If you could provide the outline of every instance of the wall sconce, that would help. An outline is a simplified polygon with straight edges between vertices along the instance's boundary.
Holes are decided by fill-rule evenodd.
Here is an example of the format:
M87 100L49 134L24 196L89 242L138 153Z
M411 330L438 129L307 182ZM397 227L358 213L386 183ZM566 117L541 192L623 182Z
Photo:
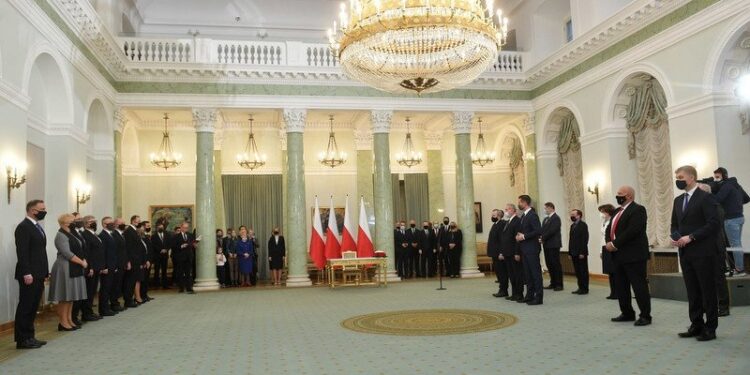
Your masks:
M26 164L22 162L12 162L9 160L4 160L3 164L4 164L6 170L7 178L7 194L8 202L10 205L11 199L11 190L20 188L26 181Z
M597 182L595 182L593 188L590 186L587 187L587 191L592 194L595 195L597 204L599 204L599 183Z
M76 212L80 212L80 206L88 202L91 198L91 185L85 184L75 186L76 196Z

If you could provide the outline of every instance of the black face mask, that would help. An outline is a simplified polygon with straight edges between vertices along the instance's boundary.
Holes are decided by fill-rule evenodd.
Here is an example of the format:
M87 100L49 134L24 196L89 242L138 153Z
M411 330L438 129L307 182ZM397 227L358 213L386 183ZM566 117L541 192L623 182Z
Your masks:
M491 220L493 223L498 221L498 218L496 217L492 217Z
M68 225L68 227L71 231L75 231L76 227L76 224L74 223L72 223Z
M153 228L148 227L143 230L147 233L150 233L152 229Z
M164 231L164 229L162 228L157 228L157 232L159 233L163 233Z
M84 224L84 222L82 221L74 221L75 228L83 228Z
M89 229L93 231L96 231L97 229L97 223L93 223L89 225Z
M455 230L457 227L454 225L450 227L451 230Z
M416 226L416 224L410 224L411 229L412 228L415 228Z
M44 220L45 216L46 218L47 211L39 211L33 216L39 221Z
M577 217L573 216L571 216L570 219L572 222L576 222L577 221Z
M443 223L444 225L448 225L449 223L449 221L448 220L444 220Z
M616 196L616 201L618 204L619 205L623 205L626 201L626 197L624 196Z
M687 182L683 180L676 180L676 187L680 190L685 190L687 186Z
M115 224L113 223L109 223L106 225L106 229L111 231L115 229Z
M273 234L275 235L279 235L279 231L274 231Z
M126 229L126 225L124 224L120 224L118 227L119 230L124 231Z

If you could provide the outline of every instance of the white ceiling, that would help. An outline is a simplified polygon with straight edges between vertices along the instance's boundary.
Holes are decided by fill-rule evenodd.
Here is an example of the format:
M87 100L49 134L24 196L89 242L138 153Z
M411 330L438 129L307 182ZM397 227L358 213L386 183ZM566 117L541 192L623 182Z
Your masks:
M234 39L263 39L260 35L267 33L265 40L287 40L291 38L304 41L325 41L325 29L337 16L339 1L335 0L133 0L142 21L138 32L143 35L167 34L185 36L189 30L198 30L202 36L230 36Z

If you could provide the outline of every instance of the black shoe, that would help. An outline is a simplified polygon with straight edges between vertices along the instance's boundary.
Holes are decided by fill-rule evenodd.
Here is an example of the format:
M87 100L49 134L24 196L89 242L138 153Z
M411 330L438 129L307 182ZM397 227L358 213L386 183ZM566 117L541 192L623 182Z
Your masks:
M137 308L139 305L138 304L134 302L131 302L124 305L128 308Z
M75 326L79 326L79 327L83 325L83 324L80 320L76 319L73 319L72 321Z
M543 303L542 299L540 297L539 299L535 299L526 303L530 306L535 305L542 305Z
M640 317L634 324L634 326L644 326L652 324L652 319L648 318L649 319Z
M635 321L635 317L633 316L627 316L623 314L611 319L612 322L628 322Z
M102 311L104 312L100 312L100 317L114 316L118 314L117 313L113 311Z
M580 294L581 292L581 291L577 289L577 290L571 292L571 294Z
M547 289L552 290L550 289L555 289L556 287L552 285L549 285L545 287L542 289Z
M494 293L493 296L499 298L503 297L507 297L508 295L508 293L506 292L497 292L499 293Z
M187 291L187 294L195 294L194 290L191 289Z
M608 296L607 295L606 299L613 300L619 299L616 296L612 295Z
M532 298L526 298L522 296L519 296L516 300L516 302L521 303L526 303L532 300L530 299Z
M686 332L677 333L680 338L687 338L696 337L702 334L703 330L699 328L697 328L690 326Z
M28 339L21 342L18 342L16 346L17 349L34 349L41 348L42 345L35 342L31 339Z
M730 315L730 313L729 309L719 309L718 312L718 316L721 317L725 317Z
M553 287L553 291L561 291L565 289L561 286L559 286L554 288Z
M118 304L114 305L111 305L111 310L116 312L123 311L124 309L123 307Z
M82 320L86 322L91 322L96 321L101 319L101 317L97 315L86 315L88 316L84 316Z
M578 293L575 293L581 295L585 295L589 293L589 291L587 290L579 290Z
M43 346L47 344L47 341L39 340L38 340L35 338L30 339L33 340L35 343L40 345Z
M696 336L696 340L701 342L714 340L716 339L716 335L715 331L704 330L700 335Z
M77 329L75 328L67 328L63 326L60 324L58 324L58 326L57 330L60 331L74 331Z
M146 302L151 301L156 299L154 298L149 296L148 297L147 296L145 300Z

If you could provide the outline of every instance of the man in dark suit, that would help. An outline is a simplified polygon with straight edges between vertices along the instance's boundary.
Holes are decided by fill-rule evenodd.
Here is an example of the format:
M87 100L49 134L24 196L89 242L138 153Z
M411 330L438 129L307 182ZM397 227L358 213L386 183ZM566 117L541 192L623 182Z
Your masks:
M499 297L508 297L508 275L500 249L502 232L505 226L505 221L502 220L503 212L497 209L493 209L491 215L492 225L488 234L487 243L487 255L492 261L493 269L495 272L497 281L499 285L499 290L492 296Z
M516 235L516 240L519 244L521 256L523 264L527 287L527 294L524 300L528 305L541 305L543 302L543 295L542 278L540 258L541 247L539 242L539 238L542 232L540 222L538 216L531 205L531 198L527 195L521 195L518 199L518 204L523 214L520 221L518 231Z
M119 304L119 298L123 296L123 290L125 282L125 273L130 270L131 264L128 259L128 255L126 247L126 243L123 234L126 228L126 226L122 218L115 218L114 223L115 229L110 232L115 242L117 254L117 270L112 281L112 289L110 293L110 301L111 309L115 311L121 311L127 308Z
M682 166L675 171L677 188L686 192L674 198L671 225L672 245L678 247L682 272L688 295L690 326L687 331L679 334L682 338L694 337L699 341L715 340L718 323L718 303L715 284L716 258L718 252L716 236L720 229L720 224L716 201L711 194L697 188L697 170L691 166Z
M144 252L143 246L139 235L137 229L140 225L140 217L137 215L132 215L130 221L130 225L127 226L123 234L128 260L131 266L125 274L125 279L123 289L123 295L125 306L129 308L133 308L138 307L134 300L134 295L137 279L140 272L139 268L143 262Z
M500 256L501 262L506 269L511 288L510 296L506 297L507 300L515 301L519 302L524 300L523 291L524 284L523 265L521 258L519 245L515 238L516 234L519 230L519 225L521 220L517 215L516 205L512 204L507 204L504 213L505 225L500 236Z
M450 221L448 216L443 218L442 224L440 224L437 230L438 251L437 256L439 264L438 265L438 272L441 272L443 277L448 276L448 271L450 268L450 260L448 252L448 239L449 225Z
M540 238L540 243L542 243L544 251L544 257L550 276L550 284L543 289L552 289L555 291L559 291L563 290L563 275L562 266L560 260L560 250L562 246L561 231L561 220L555 211L555 205L551 202L544 203L544 209L547 215L542 222L542 234Z
M652 323L650 296L647 279L647 262L649 258L649 244L646 231L647 225L647 213L645 207L634 202L635 190L629 186L624 186L619 188L616 194L616 200L619 206L605 232L605 250L610 252L615 266L615 286L621 312L619 316L612 318L612 322L624 322L635 321L634 326L644 326ZM635 295L640 312L639 319L635 320L635 313L632 306L631 295L631 287Z
M193 235L188 232L188 223L182 223L178 234L173 237L172 244L172 258L175 275L175 280L179 287L179 293L186 292L190 294L194 294L193 288L192 267L194 253L193 248L195 241Z
M81 243L81 254L76 254L79 258L88 260L89 256L89 245L84 238L83 233L85 231L84 226L84 218L77 212L72 213L74 219L73 223L74 227L69 233ZM88 300L79 300L73 302L72 313L72 322L77 326L82 326L82 315L86 315L85 308ZM87 286L91 283L90 279L94 276L94 272L91 268L91 264L89 262L89 267L84 270L84 276Z
M436 237L434 231L430 228L430 222L424 221L421 230L418 230L416 234L416 239L418 243L417 264L417 277L431 277L434 273L434 269L431 268L432 264L432 260L435 254L435 247Z
M143 245L146 249L144 257L145 264L143 270L143 277L140 283L140 289L141 297L145 303L155 299L148 295L150 276L151 270L153 263L154 251L151 240L152 232L152 224L148 221L142 221L141 226L143 227L144 233L141 238Z
M94 299L100 284L100 278L101 272L104 268L105 258L104 249L104 245L96 233L97 227L97 223L95 217L90 215L83 218L84 226L83 237L86 242L87 248L87 261L92 272L86 277L87 289L87 299L82 307L84 321L95 321L101 319L100 315L95 314L93 309Z
M44 201L40 200L32 200L26 204L26 218L17 225L14 233L17 258L17 262L15 270L15 277L19 285L19 299L15 315L14 330L14 338L17 349L32 349L39 348L47 342L35 339L34 322L44 288L44 283L50 274L46 249L47 235L39 222L43 220L47 213Z
M117 246L112 233L115 229L114 220L107 216L102 219L102 229L98 236L102 244L102 249L104 256L104 263L100 273L100 284L98 300L98 310L100 316L113 316L117 314L110 306L110 298L114 276L118 270L117 251Z
M167 274L170 245L169 241L171 236L166 229L166 224L162 222L156 222L157 233L151 236L151 243L153 251L154 273L154 284L159 285L164 289L170 289Z
M570 212L571 225L569 235L569 244L568 248L570 257L573 264L577 280L578 289L571 294L587 295L589 291L588 251L589 233L587 225L582 219L582 211L575 209Z
M406 236L405 222L401 221L398 226L394 233L395 250L396 266L396 270L399 277L405 278L407 277L406 268L406 261L405 259L408 253L410 244Z
M419 259L420 243L419 243L417 234L419 231L416 227L416 222L413 218L409 223L409 227L406 231L406 240L409 246L406 251L405 270L408 278L414 277Z

